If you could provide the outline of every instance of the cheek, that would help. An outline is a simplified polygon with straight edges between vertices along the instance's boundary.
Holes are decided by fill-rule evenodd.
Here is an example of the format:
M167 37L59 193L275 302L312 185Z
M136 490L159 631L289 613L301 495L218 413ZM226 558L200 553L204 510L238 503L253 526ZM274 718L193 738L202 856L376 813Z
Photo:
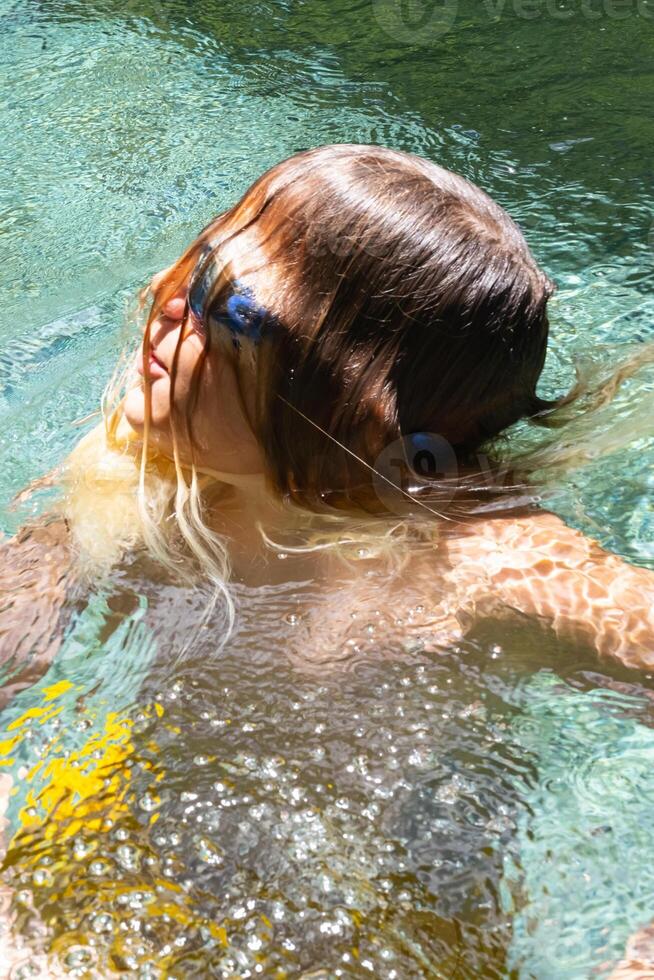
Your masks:
M168 425L171 413L170 394L170 382L168 378L158 378L153 383L151 387L151 417L153 427L160 428Z
M129 391L125 398L123 405L124 414L128 422L133 429L140 432L143 428L145 420L145 397L141 386L140 386Z
M221 443L224 437L225 425L224 415L225 411L225 386L221 382L222 371L213 352L205 363L196 384L196 391L191 412L193 439L198 449L204 452Z
M241 390L234 364L230 359L213 351L206 364L198 388L198 396L192 415L193 420L192 427L196 462L201 466L225 473L248 473L259 472L262 467L261 453L243 406Z

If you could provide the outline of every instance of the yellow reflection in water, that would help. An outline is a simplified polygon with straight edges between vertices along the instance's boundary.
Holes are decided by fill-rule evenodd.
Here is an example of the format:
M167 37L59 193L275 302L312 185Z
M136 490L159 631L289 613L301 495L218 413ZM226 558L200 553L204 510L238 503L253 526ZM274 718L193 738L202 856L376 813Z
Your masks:
M155 787L164 779L165 770L135 753L132 719L112 711L102 721L97 712L85 711L86 721L99 726L78 748L70 750L70 735L62 730L49 742L44 757L19 772L11 795L24 794L4 862L4 878L15 891L16 927L20 930L36 914L46 928L41 950L65 965L72 956L76 964L91 971L75 975L96 976L96 968L123 971L149 962L161 976L182 956L180 937L203 934L210 943L227 947L227 930L196 912L192 898L181 885L164 877L148 842L148 829L158 820L160 800ZM6 727L11 736L0 742L0 769L16 766L15 751L33 724L44 725L64 710L59 700L75 686L66 680L43 688L42 704L27 710ZM146 774L149 782L147 827L135 817L136 796L132 782L134 770ZM116 832L140 855L132 867L121 867L116 860ZM163 716L163 708L157 703L141 712L141 717ZM153 756L158 748L152 742L147 747Z

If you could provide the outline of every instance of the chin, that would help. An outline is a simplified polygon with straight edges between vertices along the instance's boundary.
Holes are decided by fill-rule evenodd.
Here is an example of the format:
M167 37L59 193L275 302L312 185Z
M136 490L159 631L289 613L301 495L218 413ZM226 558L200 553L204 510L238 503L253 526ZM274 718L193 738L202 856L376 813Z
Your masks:
M123 402L123 413L126 420L133 429L140 433L143 431L145 422L145 400L144 393L141 387L137 387L128 392Z
M149 427L148 442L151 448L162 454L172 458L172 445L170 441L169 420L167 410L164 414L164 420L160 419L157 410L157 404L153 398L152 413ZM139 387L130 391L126 396L123 403L123 416L129 427L139 435L143 436L145 425L145 399L143 389Z

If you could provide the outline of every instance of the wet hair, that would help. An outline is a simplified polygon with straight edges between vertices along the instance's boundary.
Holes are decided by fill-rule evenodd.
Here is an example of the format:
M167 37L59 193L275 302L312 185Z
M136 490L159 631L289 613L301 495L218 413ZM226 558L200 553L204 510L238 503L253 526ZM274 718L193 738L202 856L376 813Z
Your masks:
M149 321L190 273L200 255L210 247L218 264L223 243L255 228L263 260L279 268L280 292L270 328L263 331L256 353L256 415L251 421L265 454L269 479L275 490L315 509L326 502L370 506L370 468L385 447L409 433L435 433L450 443L460 460L522 417L540 414L553 406L537 396L536 386L544 364L548 333L546 303L555 286L538 267L518 226L499 205L472 183L418 156L382 147L343 144L322 147L297 154L265 173L234 208L211 223L170 273L168 285L156 299ZM226 267L207 302L208 309L223 302L232 277Z

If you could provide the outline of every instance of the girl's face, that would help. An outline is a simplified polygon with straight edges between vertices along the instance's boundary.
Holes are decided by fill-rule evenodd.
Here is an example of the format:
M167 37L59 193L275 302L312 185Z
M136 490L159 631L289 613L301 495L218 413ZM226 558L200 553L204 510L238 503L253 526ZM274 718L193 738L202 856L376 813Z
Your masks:
M261 473L264 467L263 455L249 420L254 417L255 376L252 358L243 355L235 356L228 327L213 326L209 352L204 354L203 326L187 310L187 285L167 302L151 325L149 374L151 381L151 411L148 439L155 448L166 456L173 457L171 370L178 346L174 390L174 423L179 457L182 463L194 462L197 469L237 476ZM124 414L130 426L140 434L144 429L146 412L143 350L137 356L137 369L143 380L140 386L129 392L124 403ZM154 293L167 275L165 270L153 279L151 288ZM228 256L236 269L238 256L246 253L246 245L242 242L237 255ZM184 421L190 419L190 440ZM257 275L257 292L261 284ZM202 369L196 373L203 359Z

